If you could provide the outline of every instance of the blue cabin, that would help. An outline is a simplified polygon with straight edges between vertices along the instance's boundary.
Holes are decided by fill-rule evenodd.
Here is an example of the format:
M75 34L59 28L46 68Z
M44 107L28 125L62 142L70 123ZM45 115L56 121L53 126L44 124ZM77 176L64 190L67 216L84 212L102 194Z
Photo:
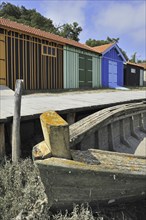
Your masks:
M116 43L109 43L111 44L107 44L99 46L94 47L94 49L98 52L102 54L101 74L102 76L102 87L107 87L114 88L125 85L124 84L124 62L126 62L126 60Z

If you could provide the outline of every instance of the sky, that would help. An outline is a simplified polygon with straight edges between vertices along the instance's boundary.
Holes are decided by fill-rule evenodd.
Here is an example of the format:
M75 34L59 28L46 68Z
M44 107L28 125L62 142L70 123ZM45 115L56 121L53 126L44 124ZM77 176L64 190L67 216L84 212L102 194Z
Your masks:
M44 16L53 20L54 24L59 25L66 23L70 23L77 22L83 29L79 36L81 44L90 38L98 40L105 40L108 36L112 38L120 38L118 45L126 52L130 59L131 55L137 52L136 56L137 59L146 60L146 0L7 0L9 1L2 0L11 3L18 6L24 5L28 9L35 9Z

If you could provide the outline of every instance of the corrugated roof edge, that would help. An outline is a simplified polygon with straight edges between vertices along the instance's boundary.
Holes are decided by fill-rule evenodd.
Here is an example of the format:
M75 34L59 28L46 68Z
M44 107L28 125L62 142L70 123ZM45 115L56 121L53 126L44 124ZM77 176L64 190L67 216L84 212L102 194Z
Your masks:
M125 63L129 65L137 66L143 69L145 68L141 65L139 64L141 63L133 63L128 61L128 62Z
M139 63L137 64L141 66L145 69L143 70L146 70L146 63L145 62L143 63Z
M17 21L12 21L8 19L0 17L0 25L6 28L10 28L14 30L21 31L25 33L27 33L31 34L35 36L41 37L46 39L51 40L64 45L65 44L76 47L93 52L97 54L100 54L92 48L91 47L89 48L88 46L76 41L62 37L63 36L56 35L52 33L48 32L28 26L24 24L16 22Z

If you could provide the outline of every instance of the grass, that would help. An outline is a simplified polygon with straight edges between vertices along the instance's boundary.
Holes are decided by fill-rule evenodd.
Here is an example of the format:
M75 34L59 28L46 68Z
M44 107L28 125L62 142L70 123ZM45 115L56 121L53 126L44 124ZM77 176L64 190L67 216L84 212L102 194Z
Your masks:
M67 210L65 213L60 212L55 214L50 212L50 209L47 204L47 199L44 187L39 176L39 172L30 159L25 159L16 164L12 164L10 161L6 161L4 165L0 165L0 220L24 220L22 219L31 220L79 220L141 220L145 219L146 211L146 206L145 202L136 203L132 204L123 204L110 207L106 207L98 208L93 212L91 208L87 204L79 206L75 205L72 212L70 214Z

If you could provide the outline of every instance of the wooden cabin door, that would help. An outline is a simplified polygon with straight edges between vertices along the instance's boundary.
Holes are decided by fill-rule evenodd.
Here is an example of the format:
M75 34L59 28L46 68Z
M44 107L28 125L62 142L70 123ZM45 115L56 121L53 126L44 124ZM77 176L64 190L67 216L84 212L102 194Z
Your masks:
M112 88L117 87L117 63L113 61L109 61L109 77L108 75L109 78L108 83L109 87L114 87Z
M5 51L5 35L0 33L0 85L6 85L6 66Z
M92 86L92 57L87 55L81 54L79 56L79 87L82 88L91 88Z

